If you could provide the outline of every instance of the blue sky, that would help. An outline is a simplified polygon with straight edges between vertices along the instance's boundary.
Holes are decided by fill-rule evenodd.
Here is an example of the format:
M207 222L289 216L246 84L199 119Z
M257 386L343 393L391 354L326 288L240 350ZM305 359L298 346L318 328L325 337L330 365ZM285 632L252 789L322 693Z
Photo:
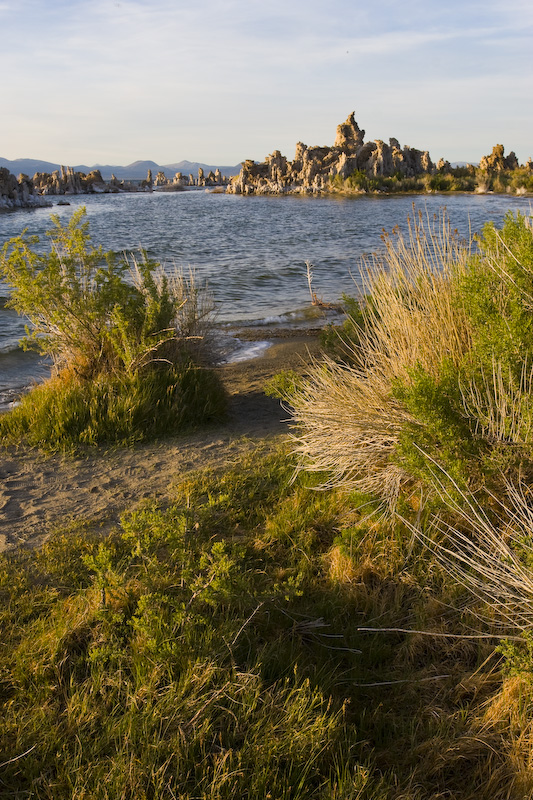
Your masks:
M259 161L276 148L292 159L298 139L309 145L333 144L336 127L352 110L367 139L396 137L403 144L429 150L433 159L477 161L498 142L515 151L522 163L533 154L533 2L529 0L415 0L370 2L357 0L165 0L0 0L2 102L0 156L10 159L29 157L70 164L126 164L141 158L164 164L185 159L229 166L249 157Z

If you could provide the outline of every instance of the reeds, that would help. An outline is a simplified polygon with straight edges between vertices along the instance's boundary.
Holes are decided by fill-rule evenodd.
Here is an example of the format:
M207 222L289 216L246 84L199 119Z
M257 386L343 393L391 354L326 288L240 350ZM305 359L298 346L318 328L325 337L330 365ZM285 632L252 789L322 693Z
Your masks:
M523 362L520 377L516 380L509 367L505 367L493 356L489 374L481 365L477 370L476 376L460 387L465 414L473 421L473 430L488 441L506 443L510 445L526 445L531 443L533 428L533 410L530 399L533 395L533 367L528 364L527 357Z

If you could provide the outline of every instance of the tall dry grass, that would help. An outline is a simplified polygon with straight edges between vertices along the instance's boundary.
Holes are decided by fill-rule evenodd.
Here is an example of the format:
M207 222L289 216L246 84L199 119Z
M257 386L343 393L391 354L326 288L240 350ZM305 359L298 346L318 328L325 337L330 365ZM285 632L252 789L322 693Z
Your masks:
M489 371L480 366L475 378L460 386L462 400L466 416L475 421L474 430L489 441L517 445L526 445L531 442L533 431L533 417L530 398L533 394L533 367L525 359L518 381L514 378L509 367L505 368L497 358L493 356Z
M337 486L371 492L383 497L390 507L394 506L400 489L411 477L392 458L399 437L406 422L413 421L407 410L393 395L394 382L399 381L410 384L412 368L420 366L435 379L445 358L456 366L470 346L471 334L468 318L455 303L454 281L465 272L470 253L469 248L452 229L446 213L431 218L420 213L410 218L406 234L398 230L384 237L384 251L364 263L364 291L367 297L362 306L363 325L358 327L358 344L353 346L353 366L338 364L329 359L312 367L308 381L291 399L296 427L294 442L301 469L326 473L323 487Z
M501 630L506 635L524 633L533 629L533 574L531 570L533 563L533 499L531 489L524 484L515 485L509 482L505 484L505 497L486 496L483 503L474 494L462 491L447 474L441 481L436 473L434 482L440 486L442 504L446 512L446 520L436 514L426 531L406 520L402 520L417 536L427 544L451 576L482 602L478 613L486 624ZM450 523L450 511L456 520L455 524Z
M160 297L167 291L173 310L167 331L168 337L163 343L164 355L172 363L184 356L184 352L191 357L195 363L213 363L217 358L216 336L214 327L215 313L215 302L206 282L201 285L192 267L187 272L175 265L157 265L153 273L153 278L157 293ZM149 303L149 298L141 268L142 252L140 257L133 253L125 253L124 257L128 263L130 280L135 287ZM146 350L142 356L144 364L155 361L161 355L156 348Z

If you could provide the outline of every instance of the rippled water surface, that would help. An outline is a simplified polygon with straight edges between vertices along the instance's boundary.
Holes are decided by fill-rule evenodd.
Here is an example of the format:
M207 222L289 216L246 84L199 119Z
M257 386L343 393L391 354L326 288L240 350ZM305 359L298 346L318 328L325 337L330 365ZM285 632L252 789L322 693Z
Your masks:
M361 257L379 249L383 230L389 231L396 225L404 226L413 206L433 214L446 205L453 226L466 236L490 219L499 224L508 209L529 212L532 200L501 195L476 195L333 198L311 197L244 197L195 191L165 193L82 196L70 198L70 206L0 214L0 245L26 228L43 238L53 212L65 223L79 206L85 206L94 243L103 245L104 250L129 251L142 247L153 257L166 264L193 269L200 280L207 280L217 304L219 322L248 322L283 317L283 323L303 321L309 302L305 262L313 263L314 291L325 301L336 302L343 293L356 294L360 279ZM30 377L47 369L37 367L35 357L13 349L23 330L23 323L11 312L0 307L0 397L27 383ZM6 297L9 288L0 285L0 295Z

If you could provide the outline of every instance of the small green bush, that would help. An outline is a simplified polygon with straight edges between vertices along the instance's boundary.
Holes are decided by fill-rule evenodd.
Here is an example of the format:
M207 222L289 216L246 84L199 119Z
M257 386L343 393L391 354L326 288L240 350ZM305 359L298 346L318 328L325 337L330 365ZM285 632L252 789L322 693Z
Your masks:
M533 192L533 172L525 167L523 167L512 171L511 176L510 185L515 191L522 190L525 192Z
M11 442L23 436L29 443L55 449L106 441L126 443L174 432L224 415L224 395L216 375L199 364L207 360L206 342L211 308L208 296L180 274L168 277L157 264L145 256L119 259L114 254L92 246L84 208L79 209L64 228L57 217L52 217L53 227L48 233L52 249L43 255L38 249L38 238L23 235L8 242L1 253L0 274L13 290L8 304L31 322L22 344L52 358L53 372L51 380L30 392L14 410L0 419L0 437Z
M290 403L290 399L302 384L303 380L300 374L293 370L283 370L275 375L264 385L264 391L266 395Z
M533 236L524 216L508 213L500 231L491 223L487 224L478 240L479 255L472 257L471 266L458 285L458 302L462 303L471 321L473 330L472 360L488 369L494 358L518 380L525 364L533 355Z

